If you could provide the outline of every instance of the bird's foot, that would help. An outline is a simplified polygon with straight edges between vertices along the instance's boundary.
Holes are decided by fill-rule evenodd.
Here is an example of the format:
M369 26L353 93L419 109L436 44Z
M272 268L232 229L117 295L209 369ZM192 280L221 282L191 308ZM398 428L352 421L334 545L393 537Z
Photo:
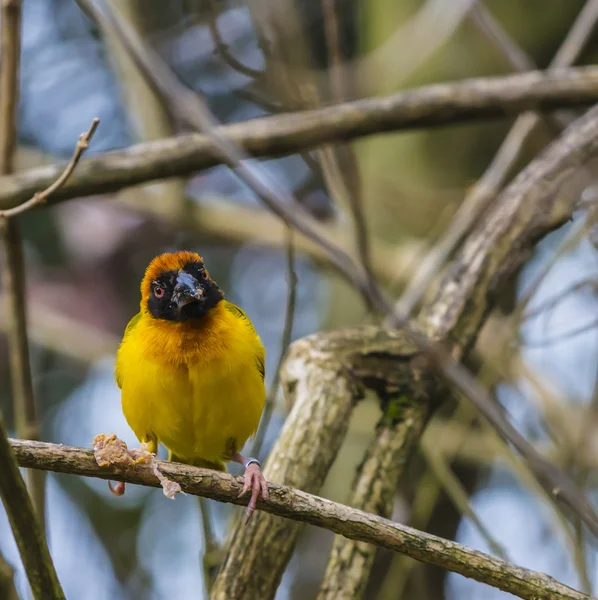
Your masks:
M244 462L245 469L244 478L244 485L238 497L242 497L251 491L251 496L246 511L246 518L245 522L248 523L256 507L257 500L261 496L262 499L267 501L269 498L268 484L262 473L260 465L258 461L254 459L249 459Z
M125 489L126 485L125 482L119 482L115 484L114 485L112 481L108 481L108 486L109 490L113 495L117 496L121 496L125 494Z
M173 499L176 493L182 492L179 484L168 479L160 472L154 461L155 454L148 450L148 444L142 443L139 449L129 449L124 441L119 439L115 434L100 434L95 436L93 442L94 456L98 465L102 467L111 467L123 472L128 471L142 465L148 466L159 480L165 495ZM121 496L125 493L125 482L119 482L114 486L109 482L109 489L114 495Z

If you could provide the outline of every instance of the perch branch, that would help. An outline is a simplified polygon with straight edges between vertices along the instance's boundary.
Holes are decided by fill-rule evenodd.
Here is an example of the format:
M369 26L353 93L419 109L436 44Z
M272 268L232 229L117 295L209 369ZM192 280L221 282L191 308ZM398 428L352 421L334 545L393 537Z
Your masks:
M356 509L285 486L269 484L270 500L267 504L259 500L258 508L271 514L298 522L307 523L330 530L347 537L405 554L417 560L439 566L529 600L544 597L572 600L591 600L588 596L564 585L544 574L525 569L451 541L440 538ZM122 481L145 486L161 487L151 468L139 467L122 474L109 467L99 467L91 450L48 443L10 439L12 450L21 466L68 474ZM218 501L242 505L247 501L237 497L242 486L242 479L223 473L165 461L154 461L165 476L178 482L185 493L213 499Z

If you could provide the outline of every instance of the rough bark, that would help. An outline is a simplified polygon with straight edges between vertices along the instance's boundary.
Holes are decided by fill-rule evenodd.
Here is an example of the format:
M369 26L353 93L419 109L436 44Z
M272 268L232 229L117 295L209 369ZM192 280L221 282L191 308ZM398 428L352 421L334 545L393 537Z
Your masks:
M420 428L433 392L433 379L423 374L417 367L418 350L401 332L383 331L374 326L311 336L297 342L292 346L283 370L283 384L293 404L293 408L265 466L266 477L273 481L281 481L312 493L318 492L343 441L352 407L367 389L377 394L386 418L381 426L380 433L397 464L392 467L396 470L406 457L414 437L411 432ZM294 546L299 529L269 515L257 514L248 527L237 529L211 595L215 599L273 597ZM373 449L374 455L364 467L361 495L368 494L367 488L376 485L378 471L373 462L379 455L379 449ZM351 395L334 393L334 386L348 382L354 386ZM379 490L381 503L388 504L388 487ZM314 406L324 406L325 412L318 413L319 420L314 419ZM333 425L335 433L334 438L329 435L328 430ZM262 540L259 545L250 542L256 539Z
M320 345L321 354L313 354L311 340L305 339L295 345L289 360L292 366L283 383L294 399L293 409L264 468L264 473L268 481L280 481L308 492L315 492L320 488L345 435L352 409L363 393L351 374L325 344ZM250 585L252 597L261 597L269 589L276 589L283 570L279 565L286 565L293 546L286 542L287 538L295 539L301 523L286 523L271 515L258 512L247 526L236 528L231 542L234 547L242 547L248 539L260 539L262 543L248 547L239 553L229 552L211 591L210 597L224 599L245 597L245 589ZM259 562L264 568L254 569L253 565Z
M423 430L428 412L428 398L421 398L415 401L405 396L394 396L388 400L374 438L369 446L363 462L357 472L347 504L358 507L365 511L376 514L389 516L392 512L397 483L406 463L419 439ZM324 583L317 600L335 600L339 598L349 598L354 599L363 597L377 549L369 544L337 537L334 542L324 579Z
M548 598L559 600L591 600L589 596L568 587L544 574L515 566L507 562L459 544L323 498L289 487L269 484L270 499L267 504L259 500L258 508L271 514L325 528L355 540L366 542L401 553L426 563L434 564L529 600ZM10 444L19 464L25 467L126 482L160 488L160 484L150 465L140 465L127 472L120 472L111 467L99 467L91 450L54 444L12 439ZM247 500L237 498L244 482L242 478L223 473L176 463L154 461L163 475L179 483L184 492L238 505L246 504ZM338 390L341 395L354 397L356 390L351 387ZM260 547L267 550L270 540L260 538ZM357 336L365 332L356 329L353 334ZM306 444L303 448L309 453L310 449ZM299 469L300 461L293 461ZM243 526L236 531L245 531Z

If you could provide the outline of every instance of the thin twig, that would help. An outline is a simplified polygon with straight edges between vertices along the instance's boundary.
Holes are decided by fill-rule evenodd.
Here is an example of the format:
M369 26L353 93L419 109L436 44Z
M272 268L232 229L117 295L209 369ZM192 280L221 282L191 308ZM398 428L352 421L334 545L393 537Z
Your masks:
M541 348L567 340L587 332L598 327L598 319L592 319L590 322L578 327L567 330L551 337L540 341L532 341L524 340L523 345L527 348Z
M553 309L561 302L571 295L587 289L596 293L598 292L598 279L594 278L590 278L575 283L561 292L547 299L533 309L525 313L522 318L523 320L528 321L537 317L546 311Z
M36 206L40 205L46 202L49 197L67 183L78 164L82 156L89 146L89 144L100 122L100 118L94 118L90 127L86 133L81 134L71 159L58 178L50 184L47 188L40 192L36 192L29 200L20 205L10 209L4 210L0 210L0 218L8 219L20 215Z
M372 273L371 246L368 233L366 216L363 205L363 193L359 165L354 150L349 143L329 147L322 164L323 170L327 169L327 162L331 172L327 179L338 180L338 185L332 187L345 197L351 213L352 221L359 258L367 278ZM333 102L340 103L347 98L348 86L342 66L343 60L340 37L340 30L339 0L322 0L326 40L328 53L330 84ZM341 159L344 159L345 165L341 166Z
M208 0L207 4L209 16L208 17L208 25L216 51L220 54L221 58L234 70L253 79L259 79L263 77L264 73L259 70L251 68L240 61L231 53L227 45L222 38L217 23L218 15L218 11L216 6L214 0Z
M535 70L537 67L531 56L511 38L496 20L487 8L481 3L479 3L472 8L469 14L470 18L479 29L506 59L515 72L523 72Z
M297 291L297 275L295 269L295 247L293 239L293 232L291 228L287 228L287 265L288 291L284 325L279 358L274 374L261 419L260 424L252 445L252 453L255 457L259 457L261 453L265 437L274 409L280 381L280 371L288 348L291 342L292 338L295 310Z
M503 545L498 542L474 510L469 501L468 495L463 486L448 464L445 458L436 449L432 449L431 445L423 445L421 449L428 465L433 475L445 491L456 509L461 515L470 519L474 527L485 541L492 552L504 560L509 560L506 550Z
M588 596L566 586L543 574L525 569L451 541L419 531L383 518L288 487L269 484L270 500L266 503L258 500L258 508L272 514L324 528L349 538L362 541L405 554L423 562L436 565L493 586L523 598L532 599L549 596L556 599L589 600ZM123 473L112 468L98 466L92 450L33 441L9 440L20 466L71 474L115 480L152 487L161 487L151 467L140 466ZM185 493L210 498L222 502L244 505L247 500L237 497L243 485L242 478L223 473L176 463L156 460L156 465L165 476L179 483Z
M561 240L558 246L552 254L549 261L542 267L541 271L523 293L511 315L511 321L515 330L515 324L522 319L526 309L551 270L561 257L578 245L591 228L592 224L592 212L587 217L574 223L563 240Z
M57 577L48 548L46 539L38 518L36 514L9 443L1 416L0 417L0 494L6 512L21 556L34 598L38 600L66 600Z
M418 270L400 299L398 305L402 312L410 313L419 302L444 263L458 246L495 197L506 180L520 156L524 144L540 121L540 117L533 113L525 113L518 118L488 168L464 200L443 236L418 264ZM573 63L589 39L598 19L598 0L588 0L580 13L550 65L549 72L555 72Z

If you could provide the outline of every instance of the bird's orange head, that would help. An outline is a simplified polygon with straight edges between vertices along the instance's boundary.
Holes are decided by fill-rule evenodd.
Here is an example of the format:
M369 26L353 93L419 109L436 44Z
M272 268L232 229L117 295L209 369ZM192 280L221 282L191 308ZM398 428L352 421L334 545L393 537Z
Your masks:
M198 254L187 251L162 254L153 259L147 268L141 284L141 312L150 314L153 318L179 322L202 318L213 308L218 304L223 297L223 293L217 285L210 277L202 258Z

